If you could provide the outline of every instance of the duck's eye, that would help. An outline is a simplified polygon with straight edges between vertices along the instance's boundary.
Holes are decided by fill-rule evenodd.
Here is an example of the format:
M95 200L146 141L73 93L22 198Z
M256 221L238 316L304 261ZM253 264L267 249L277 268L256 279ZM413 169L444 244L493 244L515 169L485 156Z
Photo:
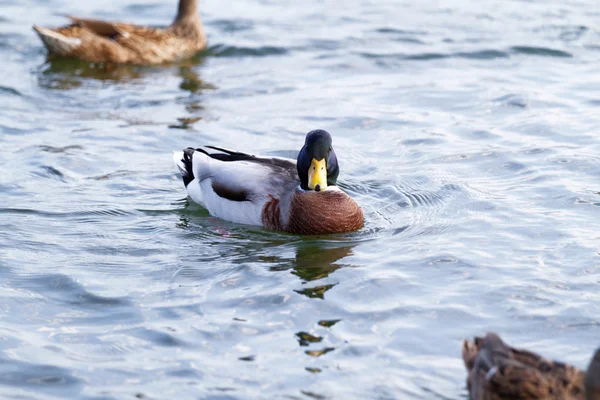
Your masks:
M332 147L329 147L329 152L333 151L332 150Z

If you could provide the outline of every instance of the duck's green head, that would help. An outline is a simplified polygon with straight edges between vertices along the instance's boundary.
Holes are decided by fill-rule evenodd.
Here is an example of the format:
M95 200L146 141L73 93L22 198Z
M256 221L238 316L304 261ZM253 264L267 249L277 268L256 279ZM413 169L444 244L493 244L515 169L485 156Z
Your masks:
M307 134L305 143L298 156L297 161L297 167L302 189L320 191L325 189L329 185L336 185L337 178L339 174L339 168L337 158L332 147L332 139L330 134L323 130L313 130Z

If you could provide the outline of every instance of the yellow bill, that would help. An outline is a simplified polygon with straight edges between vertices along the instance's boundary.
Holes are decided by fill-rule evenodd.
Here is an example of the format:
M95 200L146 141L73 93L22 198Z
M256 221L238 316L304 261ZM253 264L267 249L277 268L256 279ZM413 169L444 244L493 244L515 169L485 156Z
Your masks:
M327 188L327 172L326 159L324 158L319 161L313 158L309 169L308 178L308 189L319 191Z

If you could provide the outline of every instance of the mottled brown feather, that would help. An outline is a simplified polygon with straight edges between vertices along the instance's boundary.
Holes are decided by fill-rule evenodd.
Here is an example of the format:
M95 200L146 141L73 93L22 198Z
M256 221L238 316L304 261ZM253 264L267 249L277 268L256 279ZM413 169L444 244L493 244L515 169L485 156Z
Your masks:
M343 192L338 190L327 190L322 192L308 191L297 191L290 197L289 212L289 218L284 226L281 222L279 200L273 198L263 207L262 218L263 223L267 228L295 234L308 235L315 235L352 232L359 229L363 226L364 218L362 211L353 199Z
M285 231L281 221L281 212L279 204L279 199L271 195L269 195L270 200L264 205L262 210L261 217L264 226L270 229L277 231Z
M561 400L584 400L584 372L572 366L559 362L548 360L532 352L513 348L505 344L496 334L490 333L484 338L475 338L474 342L464 341L462 350L463 360L468 371L468 387L472 400L489 400L512 399L532 400L536 399Z
M74 57L86 61L99 63L108 62L146 65L166 63L188 58L206 47L206 38L201 21L196 8L196 0L180 0L179 12L174 22L165 29L139 26L131 24L73 17L68 17L74 22L72 25L53 29L34 27L47 48L50 56ZM77 45L68 39L77 39L81 42Z
M126 33L118 27L116 23L101 20L81 18L76 17L72 16L66 16L71 20L74 26L78 26L84 29L87 29L101 36L106 37L115 37Z

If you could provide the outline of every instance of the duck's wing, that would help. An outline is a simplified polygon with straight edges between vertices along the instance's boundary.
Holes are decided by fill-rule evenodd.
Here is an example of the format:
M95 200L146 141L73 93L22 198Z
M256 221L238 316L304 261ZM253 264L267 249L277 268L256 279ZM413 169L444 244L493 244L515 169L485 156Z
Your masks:
M513 348L508 346L515 360L530 368L538 371L545 376L555 389L575 396L579 394L581 397L584 387L584 372L573 366L562 362L547 359L535 353L526 350Z
M470 393L473 400L492 399L539 399L546 398L551 392L551 382L538 370L515 359L512 353L512 349L503 342L498 335L490 333L484 338L476 338L473 343L465 341L463 348L463 358L469 373L468 384Z
M98 36L114 40L125 46L137 44L141 42L148 44L153 43L160 44L174 37L173 33L168 29L149 27L126 23L83 18L71 16L66 16L72 21L74 25L87 30L92 33Z
M206 146L203 148L195 149L202 152L212 158L227 162L236 161L246 161L262 165L266 165L275 170L283 170L290 171L293 178L296 176L296 164L294 160L278 157L261 157L240 152L230 150L214 146Z
M207 146L200 148L194 150L201 153L212 160L217 160L223 163L212 163L209 170L212 177L224 180L233 180L238 181L240 177L243 182L247 182L248 175L246 177L243 171L249 172L254 170L253 175L261 175L265 174L270 177L269 181L275 180L278 184L283 181L294 182L299 182L297 175L296 164L294 160L278 157L262 157L226 149L214 146ZM200 158L199 169L205 168L205 162L206 158ZM241 175L236 179L230 175L231 171Z
M187 148L181 153L175 153L174 158L189 192L189 185L193 182L204 186L205 181L210 181L210 187L215 194L224 199L234 201L255 201L275 195L279 192L296 186L300 183L297 177L296 166L293 160L275 157L260 157L212 146L208 146L200 148Z
M516 363L508 363L500 362L487 373L485 383L483 383L484 390L488 392L488 396L494 396L499 399L518 399L527 400L550 399L553 392L550 381L537 370L520 365Z
M268 157L259 157L215 147L207 147L197 149L189 148L174 154L174 160L181 174L188 193L193 201L202 205L213 215L230 221L254 225L262 225L264 221L263 208L269 203L279 204L277 215L277 221L281 221L281 214L288 208L291 195L300 182L297 177L296 166L293 160Z
M82 18L77 17L68 15L67 17L76 25L89 30L100 36L111 38L113 39L119 36L123 36L127 37L129 34L126 29L123 28L123 24L116 23L102 20Z

